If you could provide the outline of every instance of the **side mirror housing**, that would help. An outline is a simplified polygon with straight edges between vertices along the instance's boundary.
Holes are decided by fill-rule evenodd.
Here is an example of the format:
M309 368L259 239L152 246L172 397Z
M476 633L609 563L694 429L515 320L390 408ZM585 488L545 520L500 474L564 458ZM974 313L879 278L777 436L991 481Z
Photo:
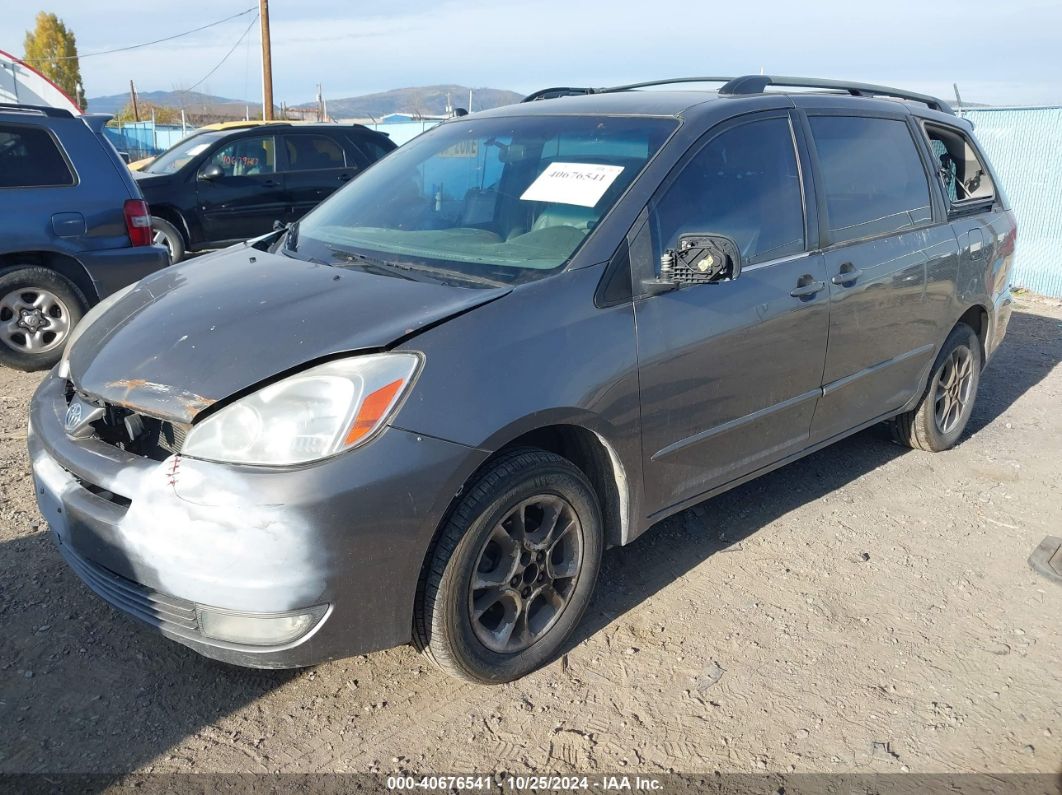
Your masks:
M656 295L671 291L687 285L714 284L735 280L740 273L742 265L741 254L736 242L728 236L709 233L684 234L679 238L678 249L668 249L661 257L659 278L642 280L643 290L650 295Z
M218 164L211 164L206 166L199 172L198 177L200 180L211 181L219 179L224 176L224 171Z
M679 285L694 284L710 284L733 280L739 277L742 266L741 253L735 241L728 236L709 233L702 233L681 235L677 249L668 250L661 259L660 279L674 282Z

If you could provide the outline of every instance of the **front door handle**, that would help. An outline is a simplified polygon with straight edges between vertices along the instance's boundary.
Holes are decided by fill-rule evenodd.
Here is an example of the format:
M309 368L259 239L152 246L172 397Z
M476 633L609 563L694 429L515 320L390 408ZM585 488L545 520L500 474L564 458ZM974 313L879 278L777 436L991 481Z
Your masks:
M831 282L836 285L847 285L856 281L863 273L861 269L856 268L850 263L845 263L841 265L840 272L831 278Z
M279 187L280 183L276 181L272 180L267 180L262 183L263 186L271 188L274 187Z
M808 298L815 295L826 287L825 282L819 281L811 281L805 282L803 277L795 289L790 292L790 295L795 298Z

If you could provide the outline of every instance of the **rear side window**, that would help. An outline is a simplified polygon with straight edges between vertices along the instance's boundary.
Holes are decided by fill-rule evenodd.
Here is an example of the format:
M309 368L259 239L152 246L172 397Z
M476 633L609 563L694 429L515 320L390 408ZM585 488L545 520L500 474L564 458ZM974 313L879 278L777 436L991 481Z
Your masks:
M826 199L831 242L838 243L916 227L932 220L929 184L916 146L906 122L891 119L859 117L811 116L810 121Z
M335 141L325 136L302 134L289 136L285 138L289 170L298 171L324 169L340 169L346 166L345 154L341 146Z
M354 144L366 155L369 163L375 162L390 152L392 148L387 147L374 137L369 136L352 138Z
M989 174L966 135L957 130L927 124L925 128L935 160L934 164L945 196L952 205L959 205L964 202L977 202L994 199L995 189Z
M10 125L0 125L0 188L59 186L70 186L75 184L75 178L56 142L47 130L40 128Z
M716 136L693 157L663 195L652 204L651 219L657 258L668 249L676 249L680 235L694 233L727 235L736 242L746 263L763 261L802 252L805 246L803 205L800 178L789 119L773 118L734 127Z

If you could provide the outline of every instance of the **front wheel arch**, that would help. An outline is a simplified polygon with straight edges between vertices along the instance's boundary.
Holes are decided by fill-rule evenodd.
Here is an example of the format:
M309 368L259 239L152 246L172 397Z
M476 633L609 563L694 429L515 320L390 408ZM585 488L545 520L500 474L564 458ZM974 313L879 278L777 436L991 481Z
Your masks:
M513 447L492 457L466 485L427 556L417 592L412 625L413 644L444 671L460 679L486 684L509 682L550 662L561 650L586 609L600 566L604 540L599 499L585 475L570 461L545 450L528 447ZM556 575L548 573L549 564L538 561L544 548L547 562L553 558L549 529L536 548L533 521L517 523L518 529L500 531L510 547L515 538L518 556L512 562L529 568L510 580L503 567L499 583L478 583L484 557L510 508L533 503L541 494L565 502L575 513L575 530L581 539L578 567ZM536 582L542 579L541 572L547 572L542 589L556 588L550 576L570 581L572 590L554 620L540 628L544 634L511 651L490 647L477 638L476 624L483 610L471 613L473 596L478 603L480 589L506 591L504 595L520 589L529 602L509 618L510 631L521 614L533 622Z

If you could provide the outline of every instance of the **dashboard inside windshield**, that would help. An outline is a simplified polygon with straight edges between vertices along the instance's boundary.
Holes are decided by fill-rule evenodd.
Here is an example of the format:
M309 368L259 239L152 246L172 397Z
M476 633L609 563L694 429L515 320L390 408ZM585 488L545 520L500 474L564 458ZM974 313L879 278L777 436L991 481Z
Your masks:
M677 126L675 120L637 117L530 116L526 117L471 119L445 123L393 152L305 218L300 225L296 253L326 261L349 260L352 253L453 270L513 283L533 278L563 267Z

